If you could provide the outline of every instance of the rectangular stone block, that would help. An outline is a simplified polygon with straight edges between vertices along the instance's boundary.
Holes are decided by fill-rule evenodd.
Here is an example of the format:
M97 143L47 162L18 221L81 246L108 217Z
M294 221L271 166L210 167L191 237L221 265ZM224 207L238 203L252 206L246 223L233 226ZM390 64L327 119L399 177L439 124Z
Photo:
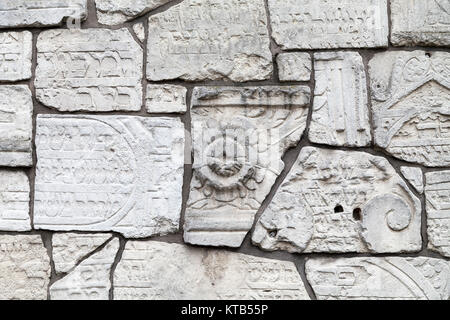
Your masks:
M2 169L0 172L0 231L27 231L31 230L31 226L29 209L30 189L28 178L24 171L11 171Z
M31 78L32 39L32 34L27 31L22 32L0 32L0 82L5 81L12 81L25 80Z
M146 104L147 112L152 113L185 113L187 108L186 104L187 94L187 90L184 86L170 85L165 84L163 85L148 85L147 88Z
M312 66L311 57L309 53L300 53L294 52L292 53L282 53L277 56L277 61L279 76L280 81L310 81Z

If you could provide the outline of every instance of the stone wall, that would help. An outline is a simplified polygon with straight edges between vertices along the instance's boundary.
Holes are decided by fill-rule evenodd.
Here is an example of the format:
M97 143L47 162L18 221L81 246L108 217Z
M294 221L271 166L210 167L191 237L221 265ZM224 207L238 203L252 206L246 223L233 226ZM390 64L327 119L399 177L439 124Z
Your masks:
M0 299L450 299L450 2L446 0L120 0L18 0L0 2Z

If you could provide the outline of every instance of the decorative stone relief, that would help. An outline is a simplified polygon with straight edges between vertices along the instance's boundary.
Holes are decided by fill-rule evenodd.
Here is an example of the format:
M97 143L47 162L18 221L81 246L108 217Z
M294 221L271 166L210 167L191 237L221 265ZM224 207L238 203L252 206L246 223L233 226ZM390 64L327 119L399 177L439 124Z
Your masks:
M227 79L239 82L270 79L273 69L267 25L267 17L263 0L186 0L164 12L149 17L147 68L147 79L155 81L180 78L187 81Z
M95 231L116 231L132 238L171 233L178 230L180 217L184 164L184 126L178 118L150 118L126 116L54 115L38 115L37 122L36 144L37 150L37 166L35 186L34 215L34 225L36 229Z
M369 118L366 75L363 62L359 52L323 52L314 54L315 80L314 104L309 134L310 141L317 143L339 146L345 146L360 147L369 145L371 141L371 134Z
M0 82L5 81L14 81L23 80L31 78L31 68L32 46L32 34L27 31L22 32L0 32Z
M391 0L391 17L392 25L391 42L396 46L415 45L450 46L450 0Z
M439 252L442 256L450 257L450 176L450 170L444 171L432 172L426 173L426 184L425 191L428 233L428 247L432 250Z
M257 222L252 238L253 243L266 250L286 250L290 252L369 252L378 253L413 252L421 250L421 204L386 159L361 152L332 150L304 147L291 170L270 204Z
M382 47L388 46L388 31L387 0L362 0L358 1L348 0L268 0L272 30L272 35L277 44L283 49L314 49Z
M41 236L37 235L0 235L0 276L0 300L43 300L47 298L47 289L50 278L50 260L48 256L47 251L42 242Z
M145 40L145 28L143 23L137 23L133 25L133 30L136 35L141 42L144 42Z
M148 241L144 242L130 241L126 245L122 257L114 272L114 298L120 300L198 300L202 299L211 300L305 300L309 298L299 274L295 266L292 262L273 260L223 251L195 248L182 245Z
M446 52L439 52L427 53L423 51L393 51L376 54L369 64L369 70L371 79L373 119L375 130L375 143L399 159L432 167L450 165L450 54Z
M319 300L334 300L338 299L349 300L448 300L450 296L450 264L444 260L423 257L411 258L391 257L379 258L366 257L362 258L320 259L311 259L306 262L306 276Z
M29 212L30 187L28 178L24 171L12 171L1 169L0 172L0 231L27 231L31 230L31 224Z
M14 167L21 166L32 166L32 148L31 144L32 136L32 117L33 111L32 94L28 87L24 85L0 85L0 166L10 166Z
M279 76L280 81L310 81L312 66L311 57L309 53L300 53L294 52L292 53L282 53L277 56L277 61Z
M152 113L186 113L186 100L187 90L185 87L176 85L169 85L165 84L163 85L148 85L147 88L146 104L147 112Z
M423 173L421 169L417 167L408 167L402 166L404 167L400 167L401 172L408 181L415 189L418 193L422 194L424 190L423 175Z
M44 31L38 36L37 45L37 61L35 85L37 99L47 106L55 108L60 111L113 111L117 110L138 111L142 105L142 79L143 51L141 47L134 39L128 29L123 28L118 30L98 29L59 29Z
M65 233L55 233L52 237L52 249L53 259L55 267L55 271L59 273L69 271L84 257L102 245L113 236L110 234L87 234Z
M75 269L62 279L57 281L50 286L50 299L55 300L108 300L111 287L110 277L112 264L113 264L119 247L119 240L114 238L100 251L94 254L81 262Z
M254 221L254 216L284 167L284 163L281 159L287 149L296 145L305 130L310 94L309 88L304 86L286 86L284 87L201 87L194 89L191 106L193 152L194 156L193 175L185 219L184 232L184 241L192 244L239 247Z

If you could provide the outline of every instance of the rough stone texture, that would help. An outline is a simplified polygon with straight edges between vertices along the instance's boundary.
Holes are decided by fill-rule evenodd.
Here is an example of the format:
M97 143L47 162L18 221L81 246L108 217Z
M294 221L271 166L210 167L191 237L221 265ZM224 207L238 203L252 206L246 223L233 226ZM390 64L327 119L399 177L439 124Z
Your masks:
M23 32L4 32L0 33L0 82L5 81L14 81L23 80L31 78L32 39L32 34L27 31Z
M428 245L429 249L436 251L443 255L443 256L450 257L450 180L450 170L445 170L447 171L430 172L426 174L426 185L425 189L426 203L427 220Z
M148 241L144 242L137 242L131 241L127 243L121 259L114 272L114 298L121 300L147 300L174 299L183 300L187 299L230 300L266 300L304 300L309 298L299 274L295 266L292 262L273 260L223 251L194 248L182 245Z
M375 143L396 157L409 162L422 164L429 167L450 165L450 133L448 129L450 125L450 53L444 52L437 52L427 53L423 51L394 51L376 54L369 64L369 69L371 80L373 117L375 133Z
M239 82L269 79L273 70L272 57L267 26L267 17L263 0L186 0L162 13L149 17L147 71L147 79L155 81L179 78L190 81L212 79L228 79Z
M14 167L21 166L32 166L32 147L31 143L32 137L32 117L33 111L32 94L28 87L24 85L0 85L0 166L10 166Z
M50 287L50 299L55 300L108 300L111 287L110 277L112 265L115 259L119 246L119 240L114 237L103 249L84 260L72 271L68 275L54 283Z
M254 221L254 216L280 173L284 167L281 157L289 147L296 146L305 129L311 90L306 86L286 86L284 87L202 87L194 89L191 107L193 152L194 158L193 175L185 219L184 232L184 240L189 243L205 245L239 247Z
M410 258L391 257L379 258L366 257L362 258L320 259L311 259L306 262L306 270L307 278L313 289L318 299L367 300L388 300L448 300L450 296L450 265L448 261L424 257Z
M0 230L5 231L27 231L31 230L31 223L29 213L30 187L28 178L24 171L9 171L2 169L0 171Z
M369 145L371 141L366 78L363 61L358 52L324 52L314 54L315 80L314 104L309 134L310 142L339 146L345 146L360 147Z
M97 16L99 23L107 25L113 25L120 24L127 21L131 20L163 5L171 1L172 0L95 0L97 11Z
M145 28L143 23L137 23L133 25L133 30L136 35L141 42L144 42L145 40Z
M268 0L272 30L272 35L277 44L284 49L314 49L347 48L384 47L388 46L388 25L387 0L313 0Z
M401 172L408 181L415 189L418 193L422 194L424 190L423 173L421 169L417 167L408 167L402 166L404 167L400 167Z
M50 278L50 260L48 256L47 251L42 242L41 236L37 235L0 235L0 300L42 300L47 298L47 289Z
M60 25L65 20L69 17L69 20L78 19L84 20L87 15L87 0L3 0L0 3L0 28L21 27L34 27Z
M312 66L311 57L309 53L302 53L294 52L292 53L282 53L277 56L277 61L279 76L280 81L310 81Z
M152 113L185 113L187 108L186 104L187 94L187 90L184 86L172 85L165 84L163 85L147 85L146 106L147 112Z
M401 46L410 45L450 46L450 0L391 0L391 18L392 24L391 41L393 45Z
M184 130L180 120L172 118L150 118L126 116L52 115L39 115L37 119L36 143L38 160L35 186L34 223L36 229L95 231L117 231L128 237L145 237L157 234L167 234L178 230L180 215L184 166Z
M406 184L398 175L386 159L361 152L331 150L306 147L301 150L299 157L270 204L257 223L252 238L253 243L266 250L286 250L290 252L368 252L381 253L411 251L419 251L422 247L420 230L421 224L421 203L408 188Z
M69 271L83 258L91 252L95 250L112 237L112 234L87 234L65 233L57 233L52 236L52 249L53 259L55 267L55 271L59 273Z
M65 30L59 29L44 31L38 36L37 45L37 61L35 85L37 99L47 106L55 108L61 111L107 111L122 110L135 111L140 110L142 103L142 77L143 51L141 47L134 39L128 29L117 29L119 30L97 29L75 29Z

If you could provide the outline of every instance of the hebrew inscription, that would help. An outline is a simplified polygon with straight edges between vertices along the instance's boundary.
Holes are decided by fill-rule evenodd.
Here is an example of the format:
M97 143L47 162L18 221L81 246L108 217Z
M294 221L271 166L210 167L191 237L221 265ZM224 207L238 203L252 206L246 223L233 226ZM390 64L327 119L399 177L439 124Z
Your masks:
M31 78L31 68L32 46L32 34L27 31L23 32L0 32L0 82L5 81L14 81L23 80Z
M147 88L146 104L147 112L152 113L186 113L186 108L187 90L184 86L170 85L164 84L166 85L148 85Z
M28 177L24 171L11 171L2 169L0 172L0 231L27 231L31 230L31 225L29 211L29 207L30 189Z

